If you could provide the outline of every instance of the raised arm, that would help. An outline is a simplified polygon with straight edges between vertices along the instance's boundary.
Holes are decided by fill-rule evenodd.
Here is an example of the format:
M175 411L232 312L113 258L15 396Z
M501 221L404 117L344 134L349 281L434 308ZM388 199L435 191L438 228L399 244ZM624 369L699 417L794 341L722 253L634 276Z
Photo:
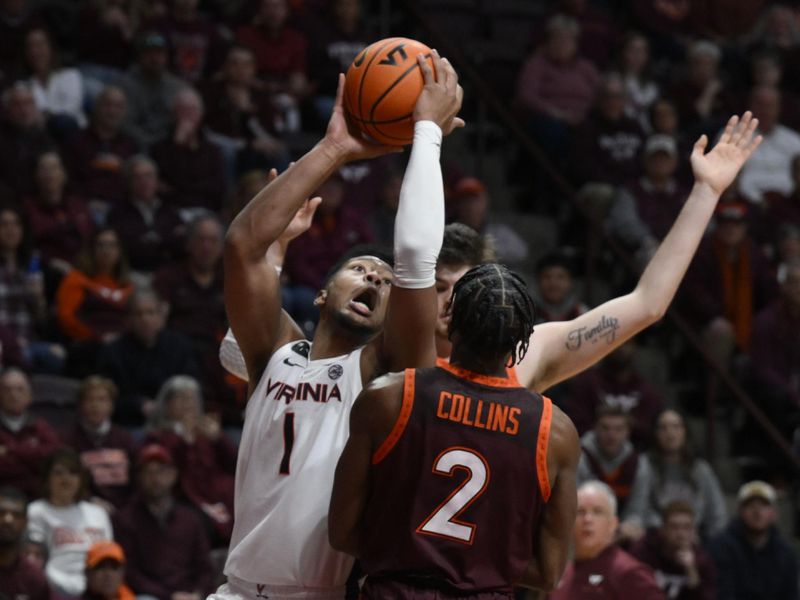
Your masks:
M555 588L560 580L567 563L577 509L577 490L576 475L580 454L579 438L572 422L560 409L554 406L548 451L548 469L551 485L551 495L545 506L541 519L534 532L534 556L518 585L549 591Z
M234 219L226 236L224 256L225 288L225 303L231 328L242 351L250 381L257 381L276 346L301 337L299 329L281 310L279 279L275 270L264 259L269 248L279 238L308 197L337 169L348 161L377 156L397 149L367 143L361 137L350 132L342 105L344 77L340 75L335 106L324 138L308 153L263 189Z
M421 55L417 59L426 82L413 112L415 124L413 146L402 184L395 224L394 246L395 278L389 300L383 333L374 341L364 359L369 360L372 353L377 371L395 371L409 367L432 366L436 359L434 333L438 313L435 288L435 268L444 233L444 186L439 162L442 136L465 124L456 116L461 107L462 91L456 74L449 62L433 51L434 70Z
M691 157L695 183L690 195L672 227L646 268L633 292L609 301L571 321L548 323L537 327L531 341L531 349L517 367L517 376L525 385L540 392L591 366L624 342L648 326L662 318L671 302L704 234L722 192L730 185L745 162L760 143L762 137L754 135L758 122L749 111L742 118L732 117L714 149L706 155L707 138L704 134L695 144Z

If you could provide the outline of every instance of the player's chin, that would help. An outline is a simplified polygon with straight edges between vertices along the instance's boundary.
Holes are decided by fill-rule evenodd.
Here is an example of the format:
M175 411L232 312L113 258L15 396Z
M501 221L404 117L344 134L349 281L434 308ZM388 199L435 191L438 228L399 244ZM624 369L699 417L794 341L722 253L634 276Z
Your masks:
M361 335L370 336L379 332L383 325L383 315L375 312L370 313L369 315L361 314L349 308L346 308L339 312L337 320L342 327L353 333Z

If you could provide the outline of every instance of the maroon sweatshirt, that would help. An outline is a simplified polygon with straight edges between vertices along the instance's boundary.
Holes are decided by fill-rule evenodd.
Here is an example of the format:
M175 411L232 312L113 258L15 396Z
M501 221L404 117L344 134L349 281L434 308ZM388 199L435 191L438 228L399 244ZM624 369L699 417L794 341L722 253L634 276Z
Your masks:
M32 498L39 497L42 485L41 476L41 467L47 456L60 446L58 435L53 428L41 419L34 419L29 417L27 422L19 432L12 432L0 420L0 485L10 485L19 489Z

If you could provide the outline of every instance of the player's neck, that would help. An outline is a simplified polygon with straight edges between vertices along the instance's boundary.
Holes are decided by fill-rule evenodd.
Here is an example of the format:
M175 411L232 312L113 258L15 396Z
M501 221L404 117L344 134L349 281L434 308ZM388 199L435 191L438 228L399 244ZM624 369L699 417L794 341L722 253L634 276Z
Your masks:
M340 327L336 327L326 320L321 319L315 331L309 360L316 360L349 354L358 348L367 344L374 336L352 332Z
M449 339L442 337L437 335L435 339L437 357L440 358L449 359L452 351L452 345Z
M449 361L451 365L457 366L472 372L485 375L500 377L505 377L507 372L506 365L508 361L507 357L489 360L475 356L467 352L453 346Z

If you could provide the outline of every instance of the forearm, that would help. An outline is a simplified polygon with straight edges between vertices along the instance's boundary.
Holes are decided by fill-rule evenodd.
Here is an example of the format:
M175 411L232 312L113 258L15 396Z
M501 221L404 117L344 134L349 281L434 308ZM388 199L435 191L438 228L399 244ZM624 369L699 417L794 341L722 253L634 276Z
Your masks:
M282 234L306 199L345 162L345 153L334 144L323 140L287 170L266 186L245 207L233 221L228 232L228 240L234 243L242 254L252 261L262 261L270 247Z
M442 138L442 130L432 121L420 121L415 124L414 143L401 188L395 224L394 247L396 285L403 288L420 289L433 286L435 281L435 268L444 233L444 186L439 162Z
M643 306L648 307L655 319L660 318L667 310L692 259L715 209L719 195L708 186L701 183L696 183L677 219L645 270L640 279L634 294L640 298Z

